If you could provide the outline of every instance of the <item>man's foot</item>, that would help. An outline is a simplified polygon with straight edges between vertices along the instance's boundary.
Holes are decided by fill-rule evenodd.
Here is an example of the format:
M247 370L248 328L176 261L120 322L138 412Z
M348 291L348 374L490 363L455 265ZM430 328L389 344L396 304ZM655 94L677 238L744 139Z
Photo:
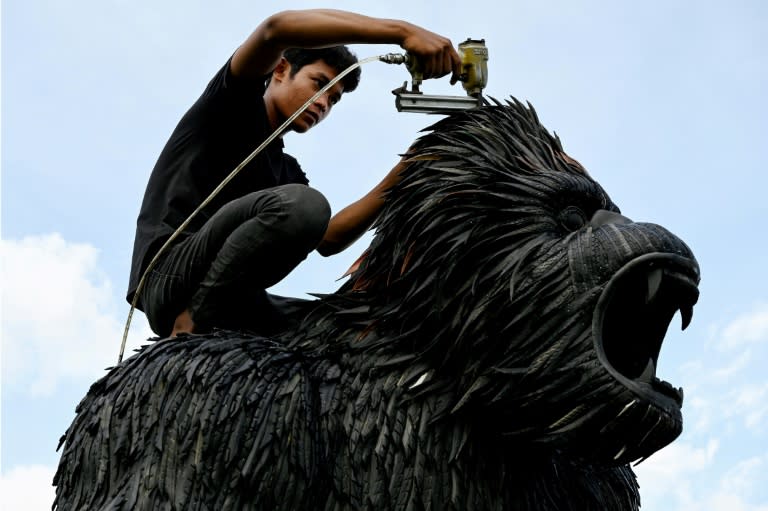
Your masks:
M195 328L195 324L188 310L184 310L183 312L179 314L175 320L172 331L170 337L175 337L182 333L190 334L194 333Z

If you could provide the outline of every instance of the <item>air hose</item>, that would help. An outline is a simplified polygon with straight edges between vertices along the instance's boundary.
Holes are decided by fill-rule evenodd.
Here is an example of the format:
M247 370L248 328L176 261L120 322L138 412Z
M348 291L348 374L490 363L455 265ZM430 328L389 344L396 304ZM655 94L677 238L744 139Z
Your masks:
M222 181L209 195L187 218L172 234L169 238L161 247L150 262L141 277L133 297L125 326L118 358L118 364L122 362L133 314L136 308L137 302L144 285L147 276L157 263L161 256L198 213L208 205L233 178L256 156L277 137L281 135L287 127L313 103L350 72L364 64L376 60L387 61L391 54L385 55L368 57L349 66L331 80L308 100L298 109L233 170Z

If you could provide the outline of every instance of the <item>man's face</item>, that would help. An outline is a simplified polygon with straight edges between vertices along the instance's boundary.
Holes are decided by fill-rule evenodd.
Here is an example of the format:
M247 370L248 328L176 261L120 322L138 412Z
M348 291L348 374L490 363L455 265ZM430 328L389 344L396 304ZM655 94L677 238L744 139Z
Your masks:
M283 59L273 73L266 97L268 101L268 111L273 125L280 125L318 91L328 83L339 73L321 59L302 67L295 75L291 76L289 63ZM343 86L341 80L310 104L291 124L290 129L300 133L305 132L325 118L330 112L332 108L340 99L343 92Z

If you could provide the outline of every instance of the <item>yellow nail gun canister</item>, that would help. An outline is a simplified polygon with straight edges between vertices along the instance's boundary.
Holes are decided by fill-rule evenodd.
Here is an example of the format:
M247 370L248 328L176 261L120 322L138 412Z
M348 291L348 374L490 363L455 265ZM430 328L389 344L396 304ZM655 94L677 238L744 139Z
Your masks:
M462 73L460 77L463 87L469 96L479 97L487 84L488 76L487 64L488 58L488 50L483 39L477 40L468 39L459 45L458 48L462 63Z
M381 57L381 61L397 64L405 64L412 78L410 91L407 87L407 81L399 88L392 91L396 98L396 109L401 112L412 112L446 114L479 106L482 102L482 91L487 84L488 73L487 69L488 51L484 40L467 39L458 46L462 71L459 78L467 94L463 96L425 95L420 90L420 85L423 79L420 62L410 54L388 54Z

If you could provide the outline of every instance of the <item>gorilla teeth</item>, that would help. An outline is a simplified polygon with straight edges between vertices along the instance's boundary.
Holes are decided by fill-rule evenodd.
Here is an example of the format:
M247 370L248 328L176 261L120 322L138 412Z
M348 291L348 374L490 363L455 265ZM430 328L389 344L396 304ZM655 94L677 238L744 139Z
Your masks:
M637 404L637 400L633 399L630 403L628 403L616 417L617 419L623 415L626 412Z
M663 272L661 268L657 268L652 271L648 274L647 283L647 288L645 304L651 303L656 296L661 286Z
M637 379L641 381L650 382L655 377L656 369L653 359L649 359L645 369L641 375Z
M430 372L424 372L418 379L418 380L409 387L409 391L415 388L424 383L429 373Z
M680 310L682 321L682 329L683 331L688 327L691 322L693 313L693 305L688 304L681 306Z

